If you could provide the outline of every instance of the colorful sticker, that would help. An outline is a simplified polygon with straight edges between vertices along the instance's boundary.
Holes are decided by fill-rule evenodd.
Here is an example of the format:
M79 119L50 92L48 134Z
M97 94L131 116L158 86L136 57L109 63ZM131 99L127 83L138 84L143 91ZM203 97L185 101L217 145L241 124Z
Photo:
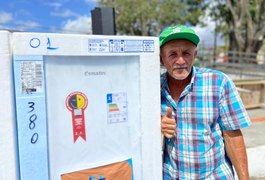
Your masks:
M86 141L85 121L84 111L86 108L88 104L88 101L86 95L80 92L74 92L70 94L69 94L66 99L66 106L68 110L72 113L72 117L73 133L74 141L75 143L79 136L80 137L84 139Z
M120 92L122 93L117 93L107 94L107 113L108 123L115 123L126 122L127 120L127 94L124 92Z

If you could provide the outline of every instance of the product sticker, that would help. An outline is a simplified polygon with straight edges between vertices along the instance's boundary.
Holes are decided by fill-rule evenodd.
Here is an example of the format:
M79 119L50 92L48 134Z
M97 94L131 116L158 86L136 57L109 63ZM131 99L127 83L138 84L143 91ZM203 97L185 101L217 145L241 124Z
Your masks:
M155 49L154 40L139 40L127 39L129 40L121 39L89 39L88 42L88 52L93 53L147 53L154 52Z
M86 141L85 121L84 111L86 108L88 103L86 95L80 92L74 92L70 94L69 94L66 99L66 105L67 109L71 112L72 116L73 133L74 141L75 143L78 138L79 137L83 138Z
M117 93L107 94L107 115L108 123L117 123L126 122L127 120L127 94L124 92L120 92L122 93Z
M22 94L41 93L43 92L43 62L41 61L25 61L21 62L21 86Z

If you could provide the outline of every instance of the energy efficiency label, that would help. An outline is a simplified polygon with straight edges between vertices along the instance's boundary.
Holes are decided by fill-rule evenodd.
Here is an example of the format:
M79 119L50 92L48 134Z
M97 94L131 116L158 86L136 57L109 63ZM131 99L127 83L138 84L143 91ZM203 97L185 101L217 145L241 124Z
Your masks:
M107 94L107 115L108 123L117 123L126 122L127 120L127 94L124 92L120 92L122 93L111 93Z

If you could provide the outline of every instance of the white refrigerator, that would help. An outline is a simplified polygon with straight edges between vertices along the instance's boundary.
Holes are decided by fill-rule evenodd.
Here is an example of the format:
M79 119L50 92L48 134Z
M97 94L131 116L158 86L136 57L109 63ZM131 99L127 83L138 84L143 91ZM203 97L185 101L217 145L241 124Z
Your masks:
M162 159L160 121L160 66L158 38L154 37L83 35L52 34L40 33L12 33L14 77L16 112L19 176L21 180L37 179L42 180L107 180L112 179L119 180L162 180Z

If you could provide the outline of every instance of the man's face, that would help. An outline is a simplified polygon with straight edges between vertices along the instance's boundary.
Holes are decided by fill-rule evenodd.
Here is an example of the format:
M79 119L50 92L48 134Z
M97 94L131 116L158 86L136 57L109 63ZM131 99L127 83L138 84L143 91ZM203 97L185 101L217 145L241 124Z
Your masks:
M161 47L160 58L161 62L166 68L170 76L171 75L174 79L181 80L187 78L190 73L192 68L192 64L197 54L197 50L195 45L190 42L186 40L182 40L178 39L179 40L174 40L170 41Z

